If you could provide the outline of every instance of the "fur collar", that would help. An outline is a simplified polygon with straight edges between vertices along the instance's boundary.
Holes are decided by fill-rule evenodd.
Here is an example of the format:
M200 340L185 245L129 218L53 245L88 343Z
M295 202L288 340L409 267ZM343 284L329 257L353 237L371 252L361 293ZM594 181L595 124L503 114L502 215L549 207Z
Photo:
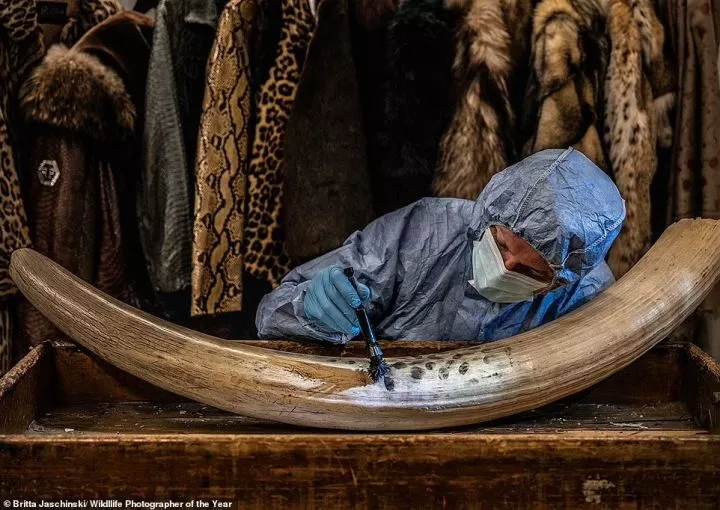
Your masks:
M133 131L136 117L136 110L122 80L114 71L103 64L95 57L57 44L50 49L44 61L33 73L23 86L20 95L21 105L26 121L47 124L79 133L100 141L121 140L129 138Z

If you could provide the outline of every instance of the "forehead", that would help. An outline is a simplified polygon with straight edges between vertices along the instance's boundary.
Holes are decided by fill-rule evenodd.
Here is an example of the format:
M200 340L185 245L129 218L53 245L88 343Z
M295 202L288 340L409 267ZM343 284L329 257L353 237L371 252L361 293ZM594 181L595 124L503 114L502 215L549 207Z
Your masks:
M541 263L543 267L547 264L545 257L528 242L508 228L502 225L493 225L494 234L497 240L505 244L506 249L517 255L522 255L526 262L537 263Z
M527 245L528 247L532 247L528 242L521 237L516 234L506 226L498 224L492 226L493 232L498 239L515 244L519 244L521 243Z

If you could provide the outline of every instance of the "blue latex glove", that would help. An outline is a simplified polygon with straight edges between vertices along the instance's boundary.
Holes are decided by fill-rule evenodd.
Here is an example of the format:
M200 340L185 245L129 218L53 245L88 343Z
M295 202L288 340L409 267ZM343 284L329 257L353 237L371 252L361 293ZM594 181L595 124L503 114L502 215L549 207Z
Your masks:
M357 293L339 265L331 265L314 275L308 287L304 300L304 311L307 319L317 323L325 329L331 332L344 334L352 338L360 334L359 323L354 309L369 301L371 293L370 289L365 285L358 283Z

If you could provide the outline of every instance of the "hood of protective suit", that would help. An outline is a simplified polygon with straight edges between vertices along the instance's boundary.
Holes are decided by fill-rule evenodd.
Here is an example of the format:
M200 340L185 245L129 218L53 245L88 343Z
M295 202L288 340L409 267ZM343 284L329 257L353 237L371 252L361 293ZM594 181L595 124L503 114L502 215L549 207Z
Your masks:
M392 339L474 341L492 341L508 337L544 324L583 305L612 284L615 280L603 258L620 230L625 213L624 202L612 181L579 151L547 150L534 155L496 175L475 201L441 198L427 198L379 218L347 239L343 246L292 270L279 287L264 298L258 310L257 323L259 335L268 338L309 338L343 344L349 338L339 333L323 330L304 314L304 295L314 276L328 266L353 267L360 282L371 288L372 296L366 308L379 338ZM473 243L492 224L503 224L535 247L555 269L557 287L521 303L497 303L483 297L468 282L473 276Z
M477 238L488 226L499 224L507 227L541 253L553 268L558 283L572 283L603 261L613 242L619 233L625 216L625 204L616 186L604 172L579 151L569 150L558 159L558 150L546 150L516 164L495 175L477 199L473 216L477 224L473 226Z

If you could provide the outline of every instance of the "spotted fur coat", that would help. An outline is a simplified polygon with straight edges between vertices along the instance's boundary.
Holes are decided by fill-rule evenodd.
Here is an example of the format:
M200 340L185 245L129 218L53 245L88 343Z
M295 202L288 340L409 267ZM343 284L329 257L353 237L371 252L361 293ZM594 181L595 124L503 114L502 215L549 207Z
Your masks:
M276 286L293 266L286 251L282 226L284 139L286 128L293 106L315 24L309 3L305 0L282 0L282 27L275 60L269 71L268 77L260 87L257 96L256 124L253 139L247 185L247 213L244 236L244 262L246 271L254 277Z
M37 14L34 0L0 0L0 191L0 206L2 222L0 228L0 376L7 371L11 366L12 349L11 345L13 316L9 300L17 291L9 275L9 267L10 255L15 249L28 246L30 241L25 209L21 197L17 164L17 153L14 144L18 137L12 126L17 125L14 100L18 87L27 71L40 61L44 53L42 34L37 24Z
M651 242L651 184L656 172L658 147L669 147L672 142L670 114L674 101L674 83L664 49L664 29L657 17L651 0L542 0L535 9L532 45L532 73L527 87L524 120L525 154L544 149L575 146L611 174L626 201L627 217L621 234L611 250L608 261L617 278L621 276L644 254Z
M674 86L664 54L664 29L656 14L651 0L607 0L607 26L612 48L605 83L605 140L615 181L626 203L627 212L625 224L609 255L608 262L616 277L623 276L641 257L651 244L651 185L657 169L657 145L668 147L672 142L670 113L675 101Z

